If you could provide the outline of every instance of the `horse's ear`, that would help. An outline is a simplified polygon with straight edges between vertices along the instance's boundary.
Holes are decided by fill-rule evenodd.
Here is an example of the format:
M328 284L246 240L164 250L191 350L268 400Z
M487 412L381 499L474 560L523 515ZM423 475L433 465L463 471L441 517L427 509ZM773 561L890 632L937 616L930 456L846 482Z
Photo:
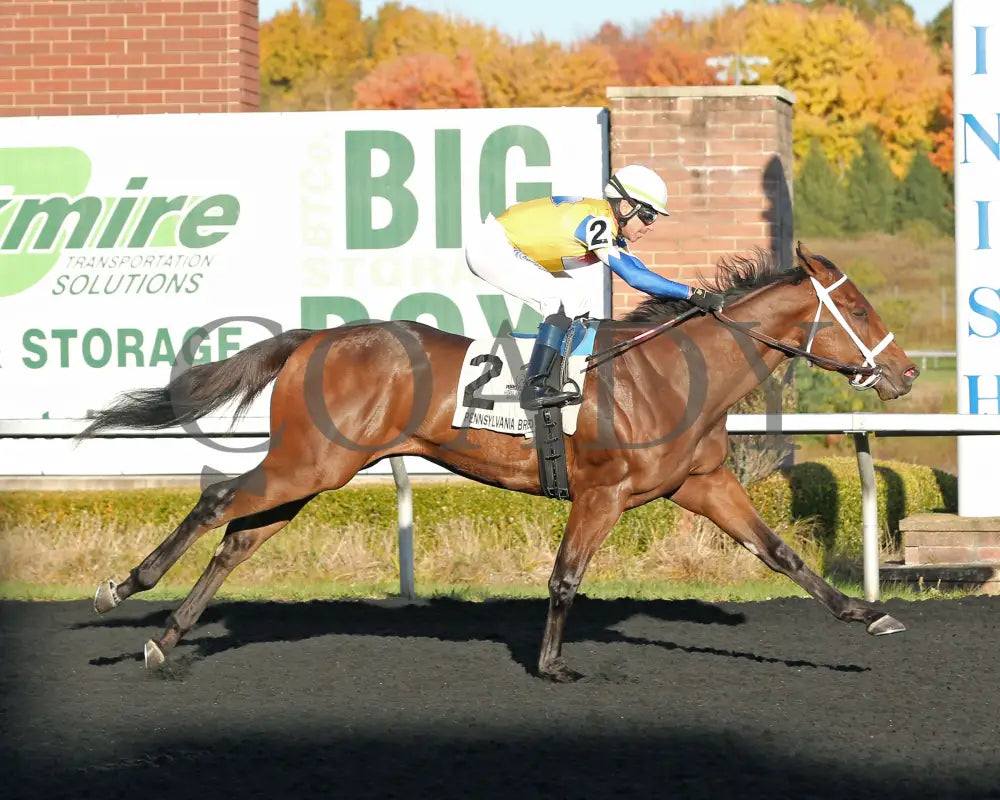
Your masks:
M818 259L799 241L796 246L796 253L800 267L808 274L813 277L820 279L828 272L826 265Z

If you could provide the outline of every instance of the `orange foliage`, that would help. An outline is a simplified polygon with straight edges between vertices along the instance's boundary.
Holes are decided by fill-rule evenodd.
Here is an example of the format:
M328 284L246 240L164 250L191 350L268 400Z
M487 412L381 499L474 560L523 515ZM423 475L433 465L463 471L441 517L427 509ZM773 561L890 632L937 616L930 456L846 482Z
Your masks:
M492 28L455 16L424 11L395 2L382 2L374 18L361 19L358 0L312 0L301 13L296 6L261 25L261 84L267 108L428 108L605 105L608 85L704 85L718 83L717 69L704 63L711 55L766 55L771 63L758 69L761 83L775 83L795 92L794 151L800 159L815 137L832 163L842 169L856 153L858 133L869 124L875 128L897 174L902 174L919 145L928 147L932 162L945 173L953 172L953 108L950 48L945 44L937 51L907 8L894 0L864 0L868 5L885 4L875 16L858 15L847 0L828 3L774 0L733 0L732 5L709 17L662 13L644 30L627 34L615 22L606 22L592 38L567 46L540 37L519 43Z
M362 109L466 108L482 106L483 101L482 89L470 56L464 52L453 59L441 54L421 53L386 60L355 85L355 108Z
M706 65L706 53L690 50L670 42L660 42L654 48L646 66L645 77L647 82L655 86L710 85L718 82L715 77L716 69Z
M632 36L626 37L619 26L610 22L605 22L595 36L589 41L593 44L603 47L615 61L622 85L630 86L639 85L645 82L651 49L648 39Z
M890 25L891 20L881 19L875 24L872 38L877 54L868 64L865 86L869 99L866 115L880 133L897 177L903 175L918 145L930 145L928 129L950 80L940 73L937 59L922 31L911 24L907 28L908 17L904 11L895 8L900 24Z
M716 22L692 21L675 12L658 17L646 32L626 37L618 25L607 21L589 42L603 47L615 60L623 85L710 85L716 83L715 68L709 68L705 62L719 42L721 34L731 28L721 15Z
M567 50L559 45L539 39L526 45L520 45L515 48L513 61L515 85L514 106L576 106L603 105L606 101L606 87L619 84L617 65L613 58L604 47L587 43Z
M951 44L946 44L941 48L940 59L942 74L948 78L941 92L940 99L930 126L931 150L929 157L932 163L944 174L951 175L954 171L954 100L952 76L953 72L953 58Z
M260 71L262 102L265 108L280 110L287 108L308 109L347 108L350 104L350 87L366 66L367 39L358 4L349 0L318 0L314 5L323 13L301 12L297 5L260 25Z
M937 113L940 118L947 121L940 130L933 132L931 136L932 148L930 160L942 173L950 175L954 172L954 97L950 86L948 91L943 94Z

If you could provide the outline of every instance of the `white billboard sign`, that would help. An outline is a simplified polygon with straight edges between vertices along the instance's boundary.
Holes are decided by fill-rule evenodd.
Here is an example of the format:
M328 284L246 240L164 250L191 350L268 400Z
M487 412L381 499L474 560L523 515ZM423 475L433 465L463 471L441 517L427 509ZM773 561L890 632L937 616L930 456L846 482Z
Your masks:
M506 325L533 331L539 315L473 276L464 262L463 237L490 212L496 214L515 201L553 194L600 196L607 169L607 123L604 109L586 108L20 118L0 121L0 419L82 417L126 390L165 385L179 356L192 363L222 359L283 329L328 327L364 318L418 320L471 337L486 336ZM191 474L205 467L237 473L257 464L262 452L225 454L191 441L130 440L86 443L0 441L0 474ZM610 284L603 268L585 274L595 313L610 313ZM266 416L269 393L263 394L249 414Z
M956 214L956 269L958 412L974 414L1000 414L1000 222L1000 4L994 0L954 0L954 62ZM960 437L958 444L958 512L964 516L1000 516L1000 495L997 491L996 471L1000 460L1000 437Z

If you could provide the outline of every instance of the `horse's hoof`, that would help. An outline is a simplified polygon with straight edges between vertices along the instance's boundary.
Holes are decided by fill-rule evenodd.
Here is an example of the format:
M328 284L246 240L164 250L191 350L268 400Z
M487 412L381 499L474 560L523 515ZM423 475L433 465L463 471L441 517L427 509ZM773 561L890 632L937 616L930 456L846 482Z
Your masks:
M867 628L867 632L872 635L877 636L902 632L906 630L905 626L900 622L891 616L886 614L871 623Z
M583 674L579 673L568 668L561 659L543 668L539 667L539 672L540 676L548 680L559 683L570 683L575 682L584 677Z
M97 613L102 614L114 608L121 603L117 593L117 584L112 580L107 580L99 585L95 594L94 601L94 608Z
M144 656L145 668L148 670L156 669L165 662L165 657L159 646L152 640L148 640L144 647Z

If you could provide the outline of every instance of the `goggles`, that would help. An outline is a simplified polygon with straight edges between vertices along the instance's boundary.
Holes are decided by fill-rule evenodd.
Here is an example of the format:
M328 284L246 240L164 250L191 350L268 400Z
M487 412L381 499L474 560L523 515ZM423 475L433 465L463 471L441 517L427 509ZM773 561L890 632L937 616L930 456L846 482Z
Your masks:
M641 222L645 225L649 225L653 223L657 216L657 212L651 207L647 205L638 203L636 212Z

